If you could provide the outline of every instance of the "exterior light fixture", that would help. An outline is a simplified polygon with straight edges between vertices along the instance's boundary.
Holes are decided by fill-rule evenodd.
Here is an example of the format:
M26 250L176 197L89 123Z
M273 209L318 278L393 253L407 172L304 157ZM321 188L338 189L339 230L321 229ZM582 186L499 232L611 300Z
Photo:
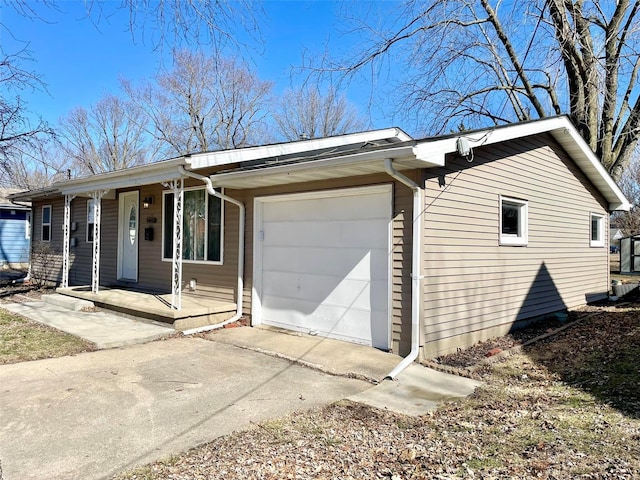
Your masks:
M153 204L153 197L149 196L150 197L145 197L143 200L143 207L144 209L148 209L151 204Z

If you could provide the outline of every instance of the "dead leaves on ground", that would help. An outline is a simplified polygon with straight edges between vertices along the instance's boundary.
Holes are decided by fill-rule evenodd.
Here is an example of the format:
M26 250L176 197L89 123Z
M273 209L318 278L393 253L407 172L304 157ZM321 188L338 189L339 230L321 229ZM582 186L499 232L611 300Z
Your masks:
M464 478L469 479L627 479L640 478L640 412L636 403L640 381L636 356L640 338L640 311L602 311L557 335L498 362L483 371L484 383L470 398L445 405L428 415L417 419L344 401L319 410L303 412L256 426L248 431L235 433L176 457L118 477L122 479L342 479L384 479L395 480ZM625 373L628 378L615 389L608 390L613 373ZM593 382L608 386L600 390L592 388Z

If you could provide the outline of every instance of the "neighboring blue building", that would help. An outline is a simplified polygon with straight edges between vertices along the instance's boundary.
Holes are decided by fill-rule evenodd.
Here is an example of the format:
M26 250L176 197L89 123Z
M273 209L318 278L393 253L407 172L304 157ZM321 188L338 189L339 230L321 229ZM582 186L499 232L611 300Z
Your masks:
M11 193L15 193L21 190L16 189L0 189L0 267L5 268L28 268L30 255L31 227L31 208L29 204L25 203L17 204L13 203L7 198Z

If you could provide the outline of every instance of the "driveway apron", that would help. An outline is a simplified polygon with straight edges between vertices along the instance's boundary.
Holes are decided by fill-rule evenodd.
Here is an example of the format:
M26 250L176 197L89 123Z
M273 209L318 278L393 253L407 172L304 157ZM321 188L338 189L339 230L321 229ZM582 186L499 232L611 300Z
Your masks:
M372 386L365 381L333 376L294 364L289 361L229 345L196 338L173 338L163 341L54 359L0 366L0 458L4 480L55 479L105 479L125 469L177 453L258 422L300 410L320 406L361 392Z

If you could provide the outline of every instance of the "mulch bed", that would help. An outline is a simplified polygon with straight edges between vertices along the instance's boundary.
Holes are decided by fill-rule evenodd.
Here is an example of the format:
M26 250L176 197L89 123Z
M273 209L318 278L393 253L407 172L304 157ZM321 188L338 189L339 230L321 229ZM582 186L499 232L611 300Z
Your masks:
M586 312L582 311L569 312L567 319L563 321L554 316L542 319L527 326L500 337L496 337L476 344L465 349L458 349L457 352L437 357L430 362L424 362L431 367L443 366L448 372L452 369L466 369L476 366L486 359L514 347L525 345L542 336L553 332L585 316ZM469 373L462 370L454 373L465 374Z
M26 302L33 302L40 301L41 295L54 292L52 290L39 288L33 285L16 283L18 284L10 284L0 285L0 304Z

